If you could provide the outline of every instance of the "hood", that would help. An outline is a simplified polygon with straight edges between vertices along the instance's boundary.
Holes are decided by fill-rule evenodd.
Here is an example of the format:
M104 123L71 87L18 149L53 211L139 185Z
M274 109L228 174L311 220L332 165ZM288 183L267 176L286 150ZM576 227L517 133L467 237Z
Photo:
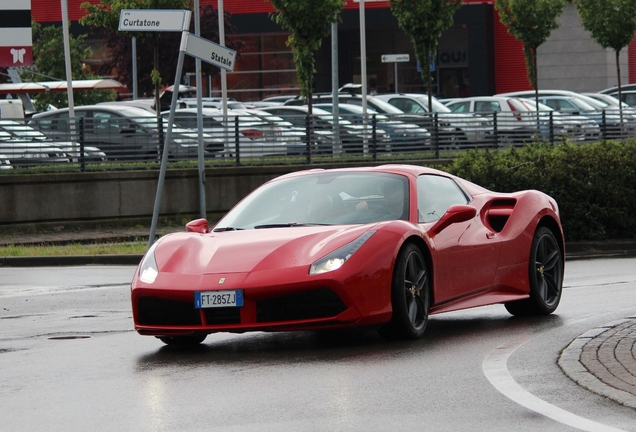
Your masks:
M356 239L374 225L349 226L299 227L275 228L211 233L207 234L187 233L178 233L167 235L161 239L155 250L155 258L160 272L191 274L242 273L263 270L272 270L302 266L308 266L318 259L338 248Z

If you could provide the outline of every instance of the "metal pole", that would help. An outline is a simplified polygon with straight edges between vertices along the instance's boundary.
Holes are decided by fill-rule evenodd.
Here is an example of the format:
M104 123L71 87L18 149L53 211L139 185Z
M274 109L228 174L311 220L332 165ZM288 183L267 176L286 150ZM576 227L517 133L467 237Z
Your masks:
M367 128L367 82L366 59L366 35L365 12L365 0L360 0L360 38L361 60L361 81L362 111L364 140L363 149L363 154L368 152Z
M395 83L394 89L395 93L399 93L398 88L398 64L396 61L394 64L394 85Z
M365 0L360 0L360 39L361 61L361 67L362 103L363 115L366 120L367 108L367 81L366 58L366 35L365 12Z
M61 1L63 32L63 41L65 57L65 65L67 84L68 105L69 111L69 117L71 120L71 135L74 135L75 127L73 121L75 117L74 112L74 103L73 96L71 59L70 54L70 41L68 21L68 9L67 0L61 0ZM74 153L78 151L77 143L73 142L72 147Z
M228 121L227 108L227 85L226 70L221 67L221 81L222 103L223 122L225 130L224 136L225 142L225 152L228 153L230 149L228 135L227 125ZM219 44L225 47L224 13L224 9L223 0L218 0L218 14L219 36Z
M179 96L179 83L182 72L189 32L183 30L175 78L167 129L161 163L158 183L152 219L148 245L149 247L154 243L158 221L163 188L169 155L169 148L172 132L172 127L174 120L176 107ZM186 20L187 24L183 27L188 29L190 21L190 14L186 14Z
M133 99L138 99L138 86L137 63L137 50L136 37L132 37L132 77L133 95Z
M339 113L339 99L338 95L339 91L338 68L338 24L334 21L331 26L332 70L332 75L333 113L333 141L332 148L333 154L337 155L341 153L342 148L340 140Z
M197 116L198 134L198 161L199 183L199 196L200 218L206 218L205 174L204 152L203 131L202 97L202 72L201 61L198 57L195 59L196 77ZM200 9L199 0L195 0L194 4L195 10L195 35L200 37Z

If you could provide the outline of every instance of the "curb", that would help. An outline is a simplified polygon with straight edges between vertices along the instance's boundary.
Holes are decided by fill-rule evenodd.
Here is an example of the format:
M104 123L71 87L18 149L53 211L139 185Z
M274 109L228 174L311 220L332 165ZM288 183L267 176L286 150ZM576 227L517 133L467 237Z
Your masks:
M620 362L616 355L616 350L625 350L625 347L620 347L621 341L628 341L623 331L619 334L624 326L636 326L636 316L609 323L586 332L574 339L562 352L558 359L558 365L566 375L584 389L608 398L627 407L636 408L636 395L632 393L636 380L630 368ZM613 359L607 360L599 350L599 346L607 344L603 351L614 350Z
M71 255L69 256L48 256L26 257L0 257L0 267L33 267L56 266L95 265L138 265L144 255L91 255L75 256Z

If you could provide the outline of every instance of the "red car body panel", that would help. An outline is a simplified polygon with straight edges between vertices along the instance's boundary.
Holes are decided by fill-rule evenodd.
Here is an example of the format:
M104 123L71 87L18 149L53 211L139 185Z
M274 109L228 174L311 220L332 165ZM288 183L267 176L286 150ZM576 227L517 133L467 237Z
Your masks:
M159 273L153 283L142 282L137 271L132 282L132 305L135 328L140 334L161 336L184 335L196 333L295 330L381 324L391 320L391 287L396 257L406 242L416 242L429 260L433 294L430 314L527 298L529 293L528 261L534 232L539 224L546 224L554 231L563 252L563 237L556 202L539 191L526 191L507 194L495 193L462 179L425 167L389 165L380 167L333 170L337 172L371 172L397 174L409 178L409 219L349 225L301 226L202 233L194 232L171 234L160 239L153 253ZM475 218L452 224L438 232L433 231L434 223L418 223L417 177L423 174L439 175L453 179L470 197L469 205L476 209ZM223 312L194 308L194 291L243 290L244 306ZM330 253L354 241L369 230L375 233L337 270L315 275L309 275L310 266ZM292 178L322 171L312 170L283 176L279 179ZM310 306L315 303L323 305L325 313L314 314Z

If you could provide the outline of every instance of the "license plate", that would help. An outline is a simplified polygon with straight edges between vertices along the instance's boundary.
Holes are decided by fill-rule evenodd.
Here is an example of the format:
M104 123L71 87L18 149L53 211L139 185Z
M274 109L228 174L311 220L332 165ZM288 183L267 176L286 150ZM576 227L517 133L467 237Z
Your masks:
M227 307L243 307L243 290L229 290L227 291L215 291L195 292L195 308L204 308Z

